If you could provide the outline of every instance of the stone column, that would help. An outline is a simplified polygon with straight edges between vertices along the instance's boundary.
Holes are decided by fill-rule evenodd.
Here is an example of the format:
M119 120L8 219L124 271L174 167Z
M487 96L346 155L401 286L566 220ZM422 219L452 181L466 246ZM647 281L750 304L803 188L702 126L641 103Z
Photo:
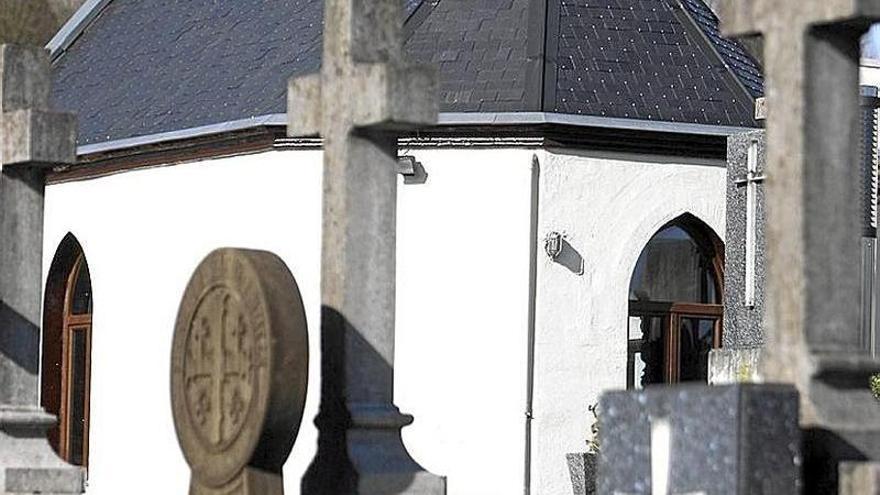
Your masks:
M763 368L765 380L796 384L801 394L801 423L807 430L806 468L807 488L823 493L836 490L837 464L844 459L880 458L880 411L868 388L870 373L880 371L880 363L870 359L862 344L860 313L859 131L859 94L858 71L860 37L880 14L880 2L841 0L725 0L722 6L722 26L728 36L763 34L767 105L767 272L766 357Z
M45 38L26 21L41 18L37 10L43 2L34 2L10 6L0 1L0 26L6 26L0 34L0 176L0 493L19 494L42 493L81 493L83 489L83 472L81 468L68 465L55 455L46 438L46 432L56 419L43 411L38 402L38 386L42 284L43 202L45 169L55 164L75 162L75 120L72 115L55 113L49 109L50 71L48 55L36 42ZM17 13L23 15L15 22L9 17ZM23 28L19 32L12 28L18 25Z
M321 344L322 348L322 398L317 423L320 431L318 453L302 483L304 494L445 494L445 480L424 470L410 457L402 443L400 429L410 423L413 417L400 413L393 402L397 164L397 136L400 131L436 122L438 110L435 70L402 62L401 10L399 0L327 0L325 8L324 49L321 73L292 80L288 108L291 135L321 135L324 141L324 165Z

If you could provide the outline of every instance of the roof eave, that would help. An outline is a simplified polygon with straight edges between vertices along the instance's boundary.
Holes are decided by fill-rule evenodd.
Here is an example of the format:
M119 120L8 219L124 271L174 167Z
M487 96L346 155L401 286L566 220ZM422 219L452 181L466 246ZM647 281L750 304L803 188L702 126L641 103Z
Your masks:
M50 52L51 59L54 61L64 53L82 33L100 14L104 9L112 0L86 0L81 6L48 43L45 48Z
M629 119L541 112L503 112L499 113L440 113L438 125L443 127L458 126L498 126L557 125L590 128L598 128L693 135L698 136L714 136L723 137L756 129L746 127ZM263 127L282 127L287 125L287 114L270 114L251 118L150 135L78 146L79 157L112 152L175 141L180 141Z

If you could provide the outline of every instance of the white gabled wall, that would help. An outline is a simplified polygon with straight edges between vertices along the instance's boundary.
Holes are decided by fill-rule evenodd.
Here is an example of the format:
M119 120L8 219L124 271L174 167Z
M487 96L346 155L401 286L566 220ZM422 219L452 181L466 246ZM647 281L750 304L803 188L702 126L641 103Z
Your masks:
M722 162L558 150L541 154L539 241L552 231L564 233L567 240L583 259L584 273L580 275L553 261L540 248L538 258L533 467L532 495L551 495L570 493L571 488L565 454L585 451L592 421L588 406L596 402L602 390L626 388L626 334L629 281L639 255L650 238L660 227L684 213L691 213L711 227L720 238L724 239L726 168Z
M44 263L46 271L63 236L71 231L82 244L90 266L94 293L89 495L186 493L189 473L176 442L170 408L169 371L172 332L179 301L188 279L200 260L216 247L233 246L268 250L280 254L296 277L305 303L311 339L311 381L305 417L296 446L285 468L287 494L299 494L299 480L315 452L316 432L312 422L318 405L320 274L321 153L317 151L278 151L132 172L95 180L49 186L47 194ZM522 490L523 430L529 247L529 169L533 152L522 150L428 150L415 152L431 174L426 185L400 186L398 221L398 273L396 401L403 411L416 415L416 423L404 430L404 440L416 459L435 473L449 476L449 495L511 494ZM147 470L149 482L139 483Z

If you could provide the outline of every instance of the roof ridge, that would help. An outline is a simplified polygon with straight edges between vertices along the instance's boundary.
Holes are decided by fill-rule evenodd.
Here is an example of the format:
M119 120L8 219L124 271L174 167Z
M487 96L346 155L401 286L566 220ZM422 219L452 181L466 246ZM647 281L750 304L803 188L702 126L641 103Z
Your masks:
M53 62L62 56L73 43L113 0L86 0L74 14L62 27L47 44L46 47L50 53L50 57Z
M708 48L710 53L723 65L728 76L734 80L735 85L746 99L745 101L751 101L753 105L756 99L748 89L740 78L731 66L718 50L717 46L709 38L705 31L698 25L691 12L684 4L682 0L670 0L677 6L679 11L683 14L692 30L696 31L698 42L702 42ZM695 0L701 2L703 0Z

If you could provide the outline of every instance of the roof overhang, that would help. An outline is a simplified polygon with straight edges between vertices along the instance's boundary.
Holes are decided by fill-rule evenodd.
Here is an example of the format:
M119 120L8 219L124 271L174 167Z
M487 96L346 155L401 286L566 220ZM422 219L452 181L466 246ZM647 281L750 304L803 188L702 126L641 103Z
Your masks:
M724 137L731 135L755 130L753 128L656 121L538 112L512 112L508 113L440 113L437 127L489 127L518 126L522 127L554 125L561 126L678 134L683 135ZM137 137L78 146L78 155L83 156L120 151L164 143L200 138L250 129L270 127L282 127L287 125L287 114L270 114L245 119Z

